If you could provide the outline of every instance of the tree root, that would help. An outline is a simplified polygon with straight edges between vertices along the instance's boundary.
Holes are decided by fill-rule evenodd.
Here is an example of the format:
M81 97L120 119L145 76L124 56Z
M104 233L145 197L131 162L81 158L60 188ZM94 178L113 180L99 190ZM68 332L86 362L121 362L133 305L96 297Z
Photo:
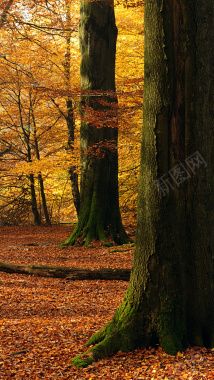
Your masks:
M127 244L131 242L131 240L128 236L122 224L121 218L118 218L118 223L114 220L112 224L106 225L102 219L97 217L95 211L90 214L87 210L83 210L80 214L77 224L71 236L60 244L61 248L71 245L75 245L78 244L82 245L89 246L93 240L98 240L104 245L116 245L114 244L120 245Z
M83 245L87 247L90 245L93 240L97 240L101 242L101 245L106 246L110 246L115 245L115 243L118 245L129 244L127 243L133 242L131 240L123 230L122 230L120 234L118 234L112 230L106 231L102 228L97 227L96 232L97 233L91 231L91 229L87 226L83 228L82 229L82 224L78 222L78 223L71 236L66 240L60 244L60 247L63 248L70 245L73 246L77 244Z
M130 326L127 325L120 328L114 325L113 321L108 324L104 328L106 333L104 333L103 329L93 335L89 340L86 345L87 347L93 344L97 344L88 349L85 353L74 358L71 363L72 364L77 367L85 367L92 363L92 362L97 361L103 358L108 357L115 354L119 351L126 352L133 350L139 346L139 340L132 333L130 328L132 324L132 322ZM109 333L109 329L113 331Z
M108 357L120 351L124 352L128 352L140 346L142 341L144 340L143 335L144 335L143 330L139 328L140 324L141 316L136 309L131 307L126 296L119 309L117 311L113 319L108 323L100 330L91 337L88 341L85 346L89 348L85 353L76 357L72 360L72 364L78 367L85 367L92 363L93 361L97 361L105 357Z
M150 307L145 296L143 304L138 304L131 302L130 289L128 289L125 297L121 305L112 320L90 338L85 346L90 348L85 353L74 358L71 364L72 364L78 367L85 367L93 362L115 354L119 351L125 352L129 352L137 348L142 346L146 347L160 345L168 354L175 355L177 352L182 350L183 331L177 331L176 326L172 325L166 326L166 320L169 321L170 314L170 310L164 314L164 320L160 320L158 308L156 316L151 314Z

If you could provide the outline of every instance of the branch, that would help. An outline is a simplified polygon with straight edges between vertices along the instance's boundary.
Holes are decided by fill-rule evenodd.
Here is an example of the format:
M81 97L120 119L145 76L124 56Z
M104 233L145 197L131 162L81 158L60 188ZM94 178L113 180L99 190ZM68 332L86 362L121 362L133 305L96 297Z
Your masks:
M25 70L23 66L17 63L10 60L4 55L0 55L0 59L1 58L8 62L12 65L14 66L9 66L13 68L13 69L17 69L18 66L21 70L19 71L23 72L23 73L34 81L33 74L29 71Z
M11 144L10 146L5 149L6 150L0 151L0 157L1 157L5 154L9 152L12 146Z

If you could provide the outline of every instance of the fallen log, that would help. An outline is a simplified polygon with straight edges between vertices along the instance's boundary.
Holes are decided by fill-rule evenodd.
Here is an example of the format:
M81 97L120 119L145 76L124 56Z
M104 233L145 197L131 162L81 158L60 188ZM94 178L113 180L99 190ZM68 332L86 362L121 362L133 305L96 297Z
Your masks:
M18 273L22 274L35 275L43 277L64 278L70 280L114 280L129 281L131 269L115 268L116 269L110 268L90 269L74 268L53 266L35 265L19 265L11 264L0 262L0 271L11 273Z

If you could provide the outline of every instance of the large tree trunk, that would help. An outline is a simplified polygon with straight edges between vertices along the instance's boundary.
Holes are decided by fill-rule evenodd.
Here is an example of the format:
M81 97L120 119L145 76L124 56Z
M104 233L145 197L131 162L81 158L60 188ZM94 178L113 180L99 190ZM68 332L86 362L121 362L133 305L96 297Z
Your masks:
M213 40L213 0L145 0L145 72L144 95L144 114L138 206L138 221L136 241L130 284L126 295L114 318L100 331L91 337L87 345L98 345L89 349L85 355L75 358L73 363L78 366L85 366L93 361L121 350L128 351L142 345L146 346L160 344L169 354L174 354L188 345L214 346L214 273L213 260L214 250L213 227L213 203L214 205L212 155L213 145L213 82L212 69L214 64L212 44Z
M214 80L213 76L214 58L213 44L214 34L214 4L212 0L206 1L195 1L195 17L197 21L194 31L196 31L192 38L195 50L186 62L187 71L186 80L188 82L192 64L193 79L193 95L192 90L191 83L188 83L188 97L194 101L194 115L191 111L192 107L192 103L190 103L189 122L189 135L188 156L198 151L202 158L197 154L199 161L189 161L195 173L188 185L188 195L187 206L189 222L189 231L191 239L188 261L188 272L186 278L188 287L187 290L187 310L188 336L190 344L201 346L214 346L214 286L213 282L214 276L213 266L214 252L214 214L213 210L214 200L214 173L213 168L214 126L213 122L214 112ZM205 162L201 161L203 157ZM199 169L196 164L200 165Z
M81 74L82 100L81 104L82 112L81 135L81 171L80 212L77 226L70 238L63 245L75 244L78 238L87 245L92 239L106 240L107 235L118 244L127 243L128 240L122 224L119 208L118 183L118 162L117 143L118 137L116 108L117 110L117 100L115 94L115 62L117 29L115 23L113 1L96 1L90 2L81 0L81 19L79 28L81 52Z

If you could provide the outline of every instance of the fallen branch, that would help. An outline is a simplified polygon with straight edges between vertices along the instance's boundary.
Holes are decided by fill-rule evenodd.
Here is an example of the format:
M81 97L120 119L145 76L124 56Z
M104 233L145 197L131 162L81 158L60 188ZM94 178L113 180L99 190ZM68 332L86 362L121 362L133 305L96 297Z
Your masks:
M129 281L130 274L131 270L130 269L116 268L117 269L110 268L90 269L74 268L53 266L35 265L19 265L11 264L0 262L0 271L11 273L18 273L22 274L35 275L44 277L65 278L69 280L114 280Z
M13 356L23 354L25 354L29 351L24 350L22 351L20 351L9 354L6 356Z

